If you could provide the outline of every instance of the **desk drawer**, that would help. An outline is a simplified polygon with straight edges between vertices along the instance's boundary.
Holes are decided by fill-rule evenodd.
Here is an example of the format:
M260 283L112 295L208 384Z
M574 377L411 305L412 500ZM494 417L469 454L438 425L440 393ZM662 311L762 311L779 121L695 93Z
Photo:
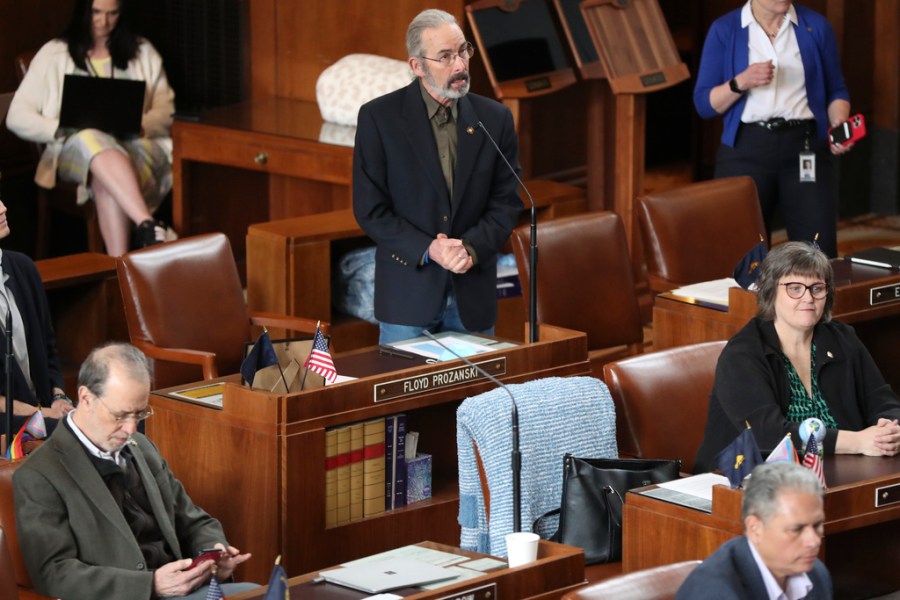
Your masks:
M203 162L325 182L349 185L352 171L352 148L314 142L219 128L195 124L177 123L173 130L175 160Z

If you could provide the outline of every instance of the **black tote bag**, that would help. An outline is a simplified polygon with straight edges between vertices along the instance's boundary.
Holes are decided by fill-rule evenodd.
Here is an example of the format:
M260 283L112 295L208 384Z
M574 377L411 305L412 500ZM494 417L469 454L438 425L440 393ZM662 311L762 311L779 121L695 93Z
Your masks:
M678 478L681 460L627 459L598 459L580 458L567 454L564 458L563 488L560 508L543 515L539 519L559 513L559 529L552 539L560 543L584 548L586 565L622 560L622 510L626 492L631 489L668 481Z

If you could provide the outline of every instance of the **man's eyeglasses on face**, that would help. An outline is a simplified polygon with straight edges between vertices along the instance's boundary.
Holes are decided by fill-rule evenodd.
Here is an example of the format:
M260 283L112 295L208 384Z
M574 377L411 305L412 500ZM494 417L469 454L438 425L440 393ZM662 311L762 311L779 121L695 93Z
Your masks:
M466 61L472 58L475 52L475 48L472 43L467 42L459 48L457 52L451 52L447 51L443 52L436 58L421 56L421 58L431 61L438 62L445 67L449 67L453 65L458 57Z
M119 413L115 412L103 401L101 397L95 394L95 398L100 401L116 422L121 424L130 420L137 422L143 421L154 414L152 407L148 405L144 410L134 413Z
M808 285L798 282L787 282L779 284L785 287L787 295L793 299L801 299L808 289L813 299L822 299L826 297L828 292L828 286L823 283L816 283Z

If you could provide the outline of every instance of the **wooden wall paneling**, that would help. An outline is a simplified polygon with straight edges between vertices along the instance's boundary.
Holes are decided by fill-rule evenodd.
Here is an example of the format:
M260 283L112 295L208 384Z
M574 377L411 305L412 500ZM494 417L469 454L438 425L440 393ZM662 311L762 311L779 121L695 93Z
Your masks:
M276 34L277 10L279 3L275 0L251 0L250 5L250 55L248 63L250 67L251 97L255 99L276 95L277 70L276 66L278 51Z
M875 0L874 40L875 56L872 65L872 82L878 93L874 95L874 114L877 125L881 128L897 131L900 127L900 67L900 36L896 35L900 27L900 3L896 0Z
M345 55L353 53L370 53L406 61L405 33L410 20L424 8L439 8L453 13L463 25L462 4L459 0L438 0L431 2L420 0L396 0L374 4L368 0L349 0L342 2L325 1L278 2L275 35L277 48L276 67L277 79L276 94L288 98L315 101L315 81L323 70Z

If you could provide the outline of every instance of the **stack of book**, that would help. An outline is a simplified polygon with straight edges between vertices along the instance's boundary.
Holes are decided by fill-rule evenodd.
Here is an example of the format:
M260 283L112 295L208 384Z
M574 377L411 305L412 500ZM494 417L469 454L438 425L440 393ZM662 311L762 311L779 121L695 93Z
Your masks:
M377 515L406 505L407 489L407 475L405 455L406 417L403 413L364 422L341 426L326 430L325 496L326 500L326 527L338 526L366 517Z

